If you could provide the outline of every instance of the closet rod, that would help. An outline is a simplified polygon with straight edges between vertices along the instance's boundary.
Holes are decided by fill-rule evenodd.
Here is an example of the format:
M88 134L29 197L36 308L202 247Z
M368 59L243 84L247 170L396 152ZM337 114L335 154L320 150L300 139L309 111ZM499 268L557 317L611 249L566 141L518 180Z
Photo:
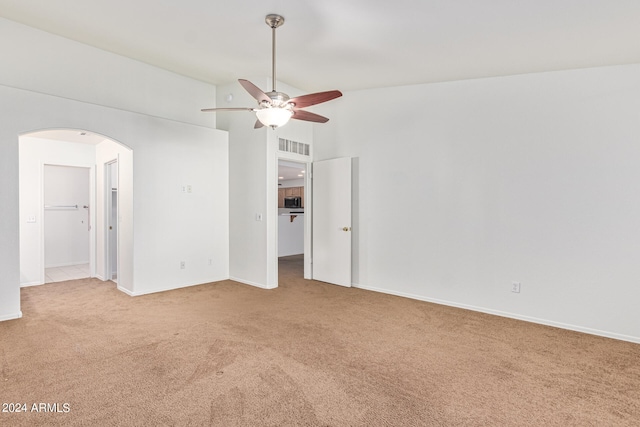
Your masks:
M58 208L67 209L78 209L78 205L45 205L44 208L47 209L54 209Z

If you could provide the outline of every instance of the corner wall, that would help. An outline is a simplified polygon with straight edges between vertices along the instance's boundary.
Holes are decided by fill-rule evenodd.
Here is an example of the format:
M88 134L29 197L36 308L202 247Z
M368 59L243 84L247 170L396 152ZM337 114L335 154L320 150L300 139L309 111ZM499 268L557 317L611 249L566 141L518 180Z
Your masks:
M356 193L358 217L354 218L354 284L363 288L497 314L626 340L640 342L638 263L640 247L640 64L350 92L318 112L335 118L325 126L314 128L315 160L346 156L356 157L359 173ZM521 293L510 292L513 281L521 282Z
M266 185L267 132L265 128L253 129L256 118L251 112L230 112L228 113L208 113L215 115L219 128L229 131L229 224L230 278L239 282L262 288L272 288L267 279L266 251L267 245L267 204ZM257 102L237 83L218 87L218 105L222 107L245 107L254 106ZM226 102L223 98L230 93L234 94L232 102ZM255 84L262 86L260 80L252 79ZM257 220L257 215L261 215L262 220Z

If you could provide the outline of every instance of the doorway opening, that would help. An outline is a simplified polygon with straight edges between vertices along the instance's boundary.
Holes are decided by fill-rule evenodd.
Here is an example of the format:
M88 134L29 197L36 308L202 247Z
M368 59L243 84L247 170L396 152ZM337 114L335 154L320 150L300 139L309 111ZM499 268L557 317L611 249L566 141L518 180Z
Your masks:
M133 173L133 151L122 144L104 136L84 130L52 129L19 135L20 287L40 285L50 282L92 277L105 281L116 278L118 289L128 293L133 293L133 225L132 221ZM116 184L108 188L117 188L117 192L107 191L105 182L112 179ZM106 164L114 163L112 174L107 178ZM115 230L113 238L109 239L108 224Z
M104 181L105 187L104 193L106 210L105 214L106 222L106 230L105 243L106 241L105 279L117 283L118 271L118 220L119 216L118 211L118 159L105 163L105 177Z
M87 278L91 275L90 265L91 255L90 247L91 225L90 199L91 195L90 175L91 167L66 166L45 164L43 168L43 187L44 209L43 221L44 237L44 251L45 283Z
M352 285L352 184L352 158L344 157L308 163L284 162L280 159L278 163L282 178L278 181L284 182L286 177L283 166L298 167L304 166L305 174L299 169L297 178L304 178L304 242L303 260L298 256L297 262L303 261L305 279L311 279L347 287ZM278 266L288 259L282 256L289 255L279 247L288 244L282 240L282 229L286 227L288 221L295 221L294 212L285 208L279 208L278 223ZM290 186L295 186L299 183L294 181ZM282 277L278 268L278 277ZM312 169L313 176L308 172ZM284 204L286 204L286 191ZM283 220L283 216L289 220Z
M307 238L305 208L309 206L306 188L307 164L288 160L278 159L278 201L277 205L278 255L278 275L279 283L286 278L305 278L305 256L310 255L305 250Z

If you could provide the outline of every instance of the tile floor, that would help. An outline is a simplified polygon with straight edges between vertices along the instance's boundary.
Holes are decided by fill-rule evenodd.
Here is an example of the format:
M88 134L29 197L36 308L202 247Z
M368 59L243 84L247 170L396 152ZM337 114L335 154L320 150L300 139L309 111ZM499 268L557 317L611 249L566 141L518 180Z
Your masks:
M83 264L79 265L76 265L60 267L46 268L45 271L45 283L59 282L62 281L80 279L90 277L90 269L89 264Z

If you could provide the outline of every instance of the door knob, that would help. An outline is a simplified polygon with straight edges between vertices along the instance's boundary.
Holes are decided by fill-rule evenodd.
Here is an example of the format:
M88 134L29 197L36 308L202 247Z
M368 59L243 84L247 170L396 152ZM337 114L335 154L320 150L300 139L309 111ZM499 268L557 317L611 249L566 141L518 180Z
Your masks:
M346 232L350 231L351 229L351 227L343 227L342 230Z

